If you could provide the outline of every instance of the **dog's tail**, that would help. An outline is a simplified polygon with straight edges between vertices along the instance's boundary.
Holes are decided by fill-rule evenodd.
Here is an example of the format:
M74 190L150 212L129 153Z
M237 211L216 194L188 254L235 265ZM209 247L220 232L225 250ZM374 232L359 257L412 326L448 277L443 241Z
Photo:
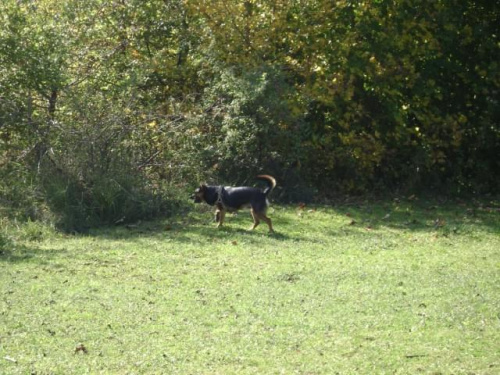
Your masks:
M265 181L268 185L268 187L264 190L264 194L267 196L276 186L276 182L275 178L269 175L259 175L255 178Z

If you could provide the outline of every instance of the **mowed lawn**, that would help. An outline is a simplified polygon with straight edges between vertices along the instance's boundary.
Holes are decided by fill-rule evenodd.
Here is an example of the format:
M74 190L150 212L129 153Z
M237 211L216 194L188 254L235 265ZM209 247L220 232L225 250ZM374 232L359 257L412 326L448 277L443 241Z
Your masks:
M22 226L4 223L4 238L0 250L0 374L366 374L499 374L500 370L500 214L498 202L432 203L420 200L369 201L331 206L275 206L269 213L278 234L269 235L265 224L250 233L251 218L247 211L226 218L226 228L217 230L206 207L196 206L182 216L149 223L93 230L84 235L63 235L34 223Z

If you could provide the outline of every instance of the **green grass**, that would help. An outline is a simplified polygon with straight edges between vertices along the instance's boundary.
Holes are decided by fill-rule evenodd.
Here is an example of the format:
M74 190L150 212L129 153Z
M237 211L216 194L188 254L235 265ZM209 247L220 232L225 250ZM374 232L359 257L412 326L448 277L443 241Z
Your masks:
M383 201L324 207L275 207L269 214L279 234L269 235L264 224L253 232L246 231L252 222L247 211L226 219L226 228L215 230L209 210L197 206L183 217L126 227L107 228L76 236L62 235L33 222L17 228L4 220L0 236L0 374L316 374L496 374L500 372L500 213L498 203L437 204L415 201Z

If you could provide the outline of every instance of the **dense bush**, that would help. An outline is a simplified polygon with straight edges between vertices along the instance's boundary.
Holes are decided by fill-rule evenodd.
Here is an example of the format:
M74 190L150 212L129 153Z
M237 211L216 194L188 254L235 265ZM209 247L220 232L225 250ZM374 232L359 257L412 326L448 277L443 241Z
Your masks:
M253 183L253 175L264 172L277 176L280 186L276 196L288 200L303 200L342 194L360 194L377 190L417 191L423 189L457 193L482 193L499 191L500 147L498 90L500 79L498 39L499 7L495 2L463 1L425 1L419 4L407 0L395 2L309 1L274 2L265 0L227 2L223 0L190 1L130 0L109 3L101 0L82 2L45 0L34 2L7 0L0 5L0 203L22 217L58 219L62 228L82 229L92 225L136 220L169 212L184 200L190 188L202 180L217 183Z

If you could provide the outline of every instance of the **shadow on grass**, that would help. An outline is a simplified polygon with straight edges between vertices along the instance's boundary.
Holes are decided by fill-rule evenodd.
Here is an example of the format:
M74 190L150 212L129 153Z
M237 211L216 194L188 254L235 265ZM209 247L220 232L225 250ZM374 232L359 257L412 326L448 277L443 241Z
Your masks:
M242 211L236 215L228 215L223 226L218 228L213 219L213 212L206 209L193 209L175 217L170 217L165 219L148 222L141 222L131 225L115 226L93 229L87 235L93 237L114 241L119 240L141 242L145 240L166 240L179 243L202 244L218 240L224 240L231 241L243 237L247 242L256 243L260 242L264 239L273 239L278 241L299 240L299 236L287 234L283 227L289 224L284 224L282 219L276 219L273 223L279 223L278 227L274 225L276 233L270 233L266 224L262 223L254 230L250 230L252 219L249 212Z
M229 215L223 227L217 229L213 217L213 209L209 207L196 207L165 219L119 226L113 226L91 229L89 233L76 235L112 240L135 241L140 242L151 239L160 241L167 240L180 243L202 244L215 240L231 240L244 236L246 241L258 244L264 239L272 239L276 241L299 241L304 240L313 241L315 233L319 230L331 237L338 237L341 232L345 235L345 229L370 235L371 231L381 230L389 228L398 231L457 233L472 231L476 228L496 233L500 232L500 205L499 201L479 202L465 202L453 201L443 202L428 200L394 200L346 202L340 204L311 206L302 210L296 205L281 206L270 213L276 233L272 234L268 232L267 224L263 223L253 231L248 230L252 223L250 213L242 210L238 215ZM35 246L17 247L15 251L9 251L9 244L3 246L0 261L10 260L12 262L27 260L43 253ZM323 220L323 229L316 228L318 220ZM43 249L43 251L49 257L55 255ZM297 216L302 211L303 217Z
M61 252L56 250L39 249L36 245L30 246L16 244L9 240L4 242L3 246L0 247L0 263L15 263L30 262L36 259L36 262L40 264L46 264L58 254Z
M184 221L166 221L146 223L141 223L137 225L120 227L113 227L102 229L92 230L89 235L95 237L113 240L140 241L146 239L154 239L163 240L167 239L182 243L204 243L211 240L225 238L229 240L232 238L244 236L249 240L259 241L264 237L283 241L288 240L292 237L281 231L277 231L274 233L269 233L267 225L262 225L254 230L246 229L241 227L243 220L229 222L218 229L215 223L192 218Z
M439 230L444 231L457 232L466 227L474 227L491 232L496 233L500 232L500 205L499 201L475 202L451 201L447 202L404 200L394 200L381 202L373 204L366 202L335 207L334 210L340 214L349 216L353 225L376 230L384 227L404 231L432 231Z

